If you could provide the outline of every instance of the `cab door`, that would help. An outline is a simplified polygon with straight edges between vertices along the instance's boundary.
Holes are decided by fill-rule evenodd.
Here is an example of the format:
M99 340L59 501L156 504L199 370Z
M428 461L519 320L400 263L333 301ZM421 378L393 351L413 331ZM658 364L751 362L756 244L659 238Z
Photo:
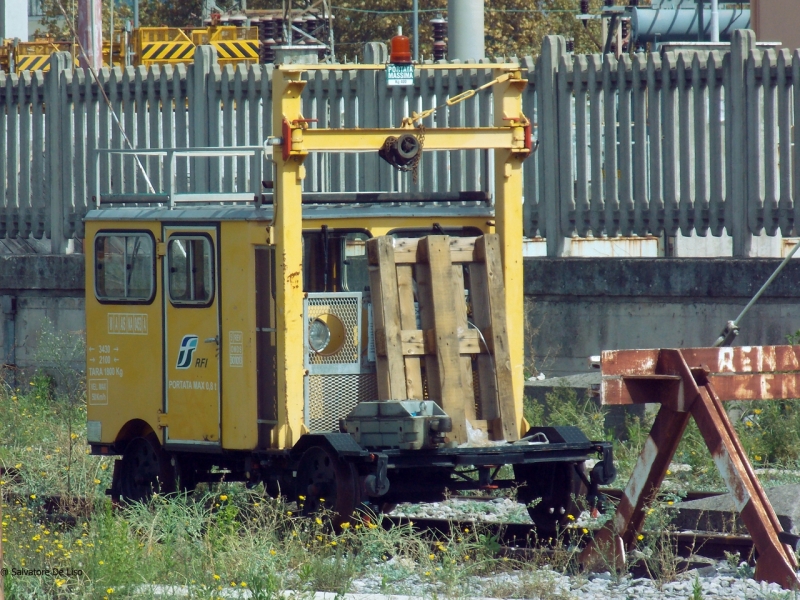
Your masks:
M220 337L218 254L218 235L216 227L165 227L163 231L166 248L164 268L164 351L166 434L165 443L218 446L220 442Z

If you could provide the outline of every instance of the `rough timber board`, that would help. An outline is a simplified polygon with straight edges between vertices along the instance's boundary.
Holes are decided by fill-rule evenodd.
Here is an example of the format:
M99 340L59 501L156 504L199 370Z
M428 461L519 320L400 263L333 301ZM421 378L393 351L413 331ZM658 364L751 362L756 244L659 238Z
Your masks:
M377 368L378 392L380 399L406 399L406 383L404 361L402 350L400 311L398 297L398 283L394 258L394 250L391 237L380 237L368 241L367 247L376 342L380 336L385 350L382 355L376 356Z
M488 353L479 355L476 360L478 372L479 390L479 415L490 424L490 436L494 439L503 439L502 424L500 418L497 382L494 376L494 365L492 357ZM473 262L469 267L470 273L471 299L474 323L479 330L486 331L491 327L491 312L486 291L487 284L485 265Z
M509 441L519 440L519 431L513 389L513 374L508 337L500 244L498 236L492 234L479 237L476 242L475 259L479 269L482 264L485 272L485 281L482 288L487 295L487 304L490 315L490 334L487 341L493 354L493 360L497 385L499 416L502 421L503 438ZM471 293L475 295L480 292L473 283Z
M412 265L397 265L397 278L401 325L401 336L411 330L417 330L416 313L414 306L414 294L413 269ZM421 370L422 360L416 356L410 356L405 352L406 340L402 338L404 359L407 399L423 399L423 386Z
M476 419L476 409L474 385L472 373L472 358L463 351L463 341L468 332L467 308L465 294L464 267L460 264L453 264L451 268L453 281L453 305L455 310L456 328L458 340L457 352L460 356L461 379L463 387L462 395L465 416L474 426Z
M467 441L464 400L465 388L462 378L456 314L453 308L453 271L450 257L449 238L445 236L430 236L420 239L417 250L417 279L422 329L436 329L436 354L425 359L429 398L439 401L444 411L451 417L453 424L452 438L459 443Z

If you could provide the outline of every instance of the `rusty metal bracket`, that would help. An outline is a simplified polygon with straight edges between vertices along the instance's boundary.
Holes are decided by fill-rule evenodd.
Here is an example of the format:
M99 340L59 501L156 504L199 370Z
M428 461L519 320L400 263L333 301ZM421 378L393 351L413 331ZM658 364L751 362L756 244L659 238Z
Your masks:
M800 589L795 554L759 481L756 476L722 404L724 400L797 399L800 388L800 346L767 346L759 347L603 351L601 361L603 403L613 405L640 403L660 403L661 407L613 518L586 547L579 558L586 569L613 565L620 569L624 567L626 550L633 546L642 527L648 507L654 502L672 459L690 418L694 419L733 498L737 509L752 538L758 554L755 576L757 580L776 583L787 589Z

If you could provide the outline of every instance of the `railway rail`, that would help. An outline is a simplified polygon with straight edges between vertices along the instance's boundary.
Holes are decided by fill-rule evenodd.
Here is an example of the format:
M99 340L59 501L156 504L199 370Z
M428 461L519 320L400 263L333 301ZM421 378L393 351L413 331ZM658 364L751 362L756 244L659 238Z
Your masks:
M498 554L520 560L528 560L554 550L556 543L573 544L582 547L597 531L592 529L585 533L583 527L567 528L556 542L552 538L540 539L533 524L527 523L485 521L479 518L461 519L425 518L385 515L381 522L384 527L410 526L416 531L439 537L451 536L478 528L483 535L493 537L501 547ZM667 532L651 531L646 535L666 535L674 547L676 555L686 560L683 566L690 568L696 556L716 560L725 560L726 553L739 554L740 558L754 564L756 556L751 536L694 531ZM41 509L40 517L49 522L56 522L68 527L75 525L78 519L82 521L91 518L93 503L92 498L78 497L68 498L55 495L38 497L36 503ZM6 493L3 497L3 504L29 503L28 497L15 493ZM694 491L686 493L686 500L694 500L720 495L719 492ZM469 494L453 497L459 500L478 502L491 501L496 497ZM622 489L603 489L603 494L616 500L622 495ZM641 567L634 564L633 569L634 574L642 573Z
M455 520L388 516L382 520L384 527L410 526L417 531L431 532L435 535L450 536L479 527L483 534L495 538L502 548L500 552L508 556L524 559L553 548L555 543L575 544L580 547L597 532L590 528L586 534L582 528L567 528L558 541L538 539L534 524L522 523L483 522L475 520ZM716 560L724 560L727 553L734 554L738 553L741 559L753 563L756 557L751 536L694 531L669 532L649 531L646 535L665 535L673 545L676 555L688 560L698 557Z

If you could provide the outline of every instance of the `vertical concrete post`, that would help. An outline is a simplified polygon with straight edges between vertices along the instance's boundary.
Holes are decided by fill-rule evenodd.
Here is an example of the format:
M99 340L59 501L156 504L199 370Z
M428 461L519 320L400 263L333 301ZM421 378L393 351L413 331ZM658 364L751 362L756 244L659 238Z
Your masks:
M359 127L379 127L379 115L378 96L380 92L378 88L378 72L371 70L362 70L357 72L357 96L359 100ZM380 189L380 160L376 153L359 154L359 191L375 191ZM364 45L364 64L382 64L388 61L388 49L384 43L371 42ZM368 97L369 101L362 101Z
M97 70L102 67L102 25L101 0L79 0L78 9L78 32L80 43L85 53L80 55L80 67L85 68L91 68Z
M543 154L544 168L542 175L544 196L540 200L540 206L544 206L545 231L547 256L552 257L563 256L565 251L565 240L561 227L561 197L558 107L558 66L562 56L566 56L566 42L563 36L545 36L537 69L539 78L538 82L539 132L540 150ZM571 138L571 131L563 133Z
M192 132L191 147L207 147L209 142L208 86L209 74L213 66L217 61L217 51L211 46L204 45L197 47L194 56L193 71L193 86L189 93L189 107ZM194 193L209 192L209 158L193 158L191 162L191 188Z
M67 68L71 68L72 56L68 53L59 52L51 54L49 71L45 75L45 85L46 111L45 120L48 163L47 175L50 230L51 250L52 254L66 254L68 241L65 235L65 203L67 199L62 180L62 170L73 166L65 163L63 155L63 144L72 144L72 139L62 140L62 104L68 100L62 92L62 79Z
M463 60L472 59L479 60L485 58L484 13L484 0L448 0L448 57L450 61L456 59Z
M752 255L752 241L753 235L748 226L749 199L748 194L748 146L747 123L748 102L746 80L746 66L749 53L755 46L756 41L754 32L749 30L738 30L733 32L730 57L730 77L731 89L725 91L731 102L730 128L731 142L731 179L732 202L731 221L727 229L733 240L733 257L748 257Z

